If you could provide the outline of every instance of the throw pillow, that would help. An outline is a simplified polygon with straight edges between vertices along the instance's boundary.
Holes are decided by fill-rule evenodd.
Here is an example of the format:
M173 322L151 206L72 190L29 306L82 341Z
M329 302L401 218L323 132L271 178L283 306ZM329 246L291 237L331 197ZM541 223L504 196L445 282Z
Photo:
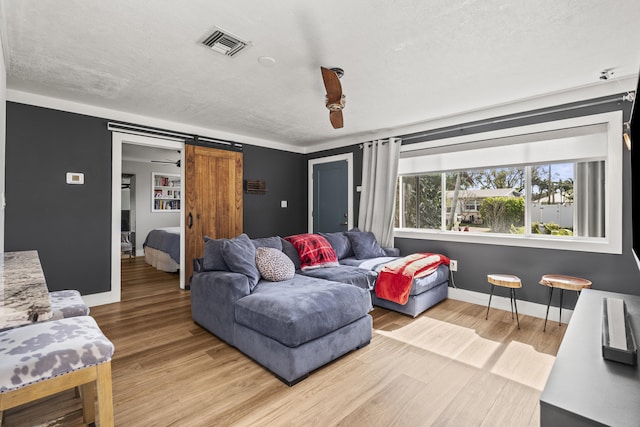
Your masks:
M335 252L327 240L323 236L316 234L301 234L286 237L285 240L289 241L297 249L300 260L301 268L303 270L325 267L339 266L338 260Z
M255 256L256 250L254 245L246 234L242 234L234 238L223 242L222 253L224 260L230 271L243 274L248 278L251 292L255 287L260 279L260 275L255 263Z
M381 257L387 256L386 252L381 248L372 232L350 231L345 232L351 243L354 252L357 259L363 259Z
M288 240L281 238L282 248L283 253L289 257L293 263L296 270L300 269L301 265L300 264L300 258L296 249Z
M325 237L332 247L336 253L338 260L340 260L349 257L353 257L354 253L350 242L347 236L342 232L335 232L331 233L319 233L324 237Z
M282 244L281 239L278 235L274 237L268 237L262 238L252 239L252 242L256 248L263 247L274 248L282 251Z
M221 271L230 271L226 264L222 255L222 250L223 242L228 239L213 239L205 235L204 240L203 269L206 271L212 271L216 270Z
M265 247L260 247L256 249L256 257L255 262L260 274L266 281L277 282L293 278L295 273L295 268L293 263L288 256L278 249Z

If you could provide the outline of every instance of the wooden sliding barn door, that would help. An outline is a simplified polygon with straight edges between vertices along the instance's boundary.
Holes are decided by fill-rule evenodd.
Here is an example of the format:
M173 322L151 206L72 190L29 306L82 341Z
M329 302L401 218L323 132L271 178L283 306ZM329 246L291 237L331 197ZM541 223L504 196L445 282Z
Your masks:
M242 161L242 153L191 145L186 145L185 193L184 197L185 203L185 280L189 281L193 271L193 258L203 257L203 236L214 238L230 238L242 233L243 228L242 191L242 180L243 176Z

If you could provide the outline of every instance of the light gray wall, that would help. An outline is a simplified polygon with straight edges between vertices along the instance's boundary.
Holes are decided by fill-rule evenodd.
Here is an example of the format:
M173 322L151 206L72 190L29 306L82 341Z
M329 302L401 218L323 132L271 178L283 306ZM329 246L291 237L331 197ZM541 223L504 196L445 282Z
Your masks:
M135 174L136 214L136 256L144 256L142 244L150 230L160 227L166 227L179 226L181 212L151 212L152 172L174 174L180 174L180 168L173 165L127 161L123 161L122 168L122 174Z

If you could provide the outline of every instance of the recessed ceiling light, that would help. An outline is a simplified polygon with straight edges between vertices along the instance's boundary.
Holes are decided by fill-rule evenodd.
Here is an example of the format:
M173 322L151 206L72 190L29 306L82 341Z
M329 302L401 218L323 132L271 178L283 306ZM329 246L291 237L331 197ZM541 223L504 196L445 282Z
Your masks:
M266 67L272 67L276 64L276 60L274 58L266 56L262 56L258 58L258 62L262 65Z

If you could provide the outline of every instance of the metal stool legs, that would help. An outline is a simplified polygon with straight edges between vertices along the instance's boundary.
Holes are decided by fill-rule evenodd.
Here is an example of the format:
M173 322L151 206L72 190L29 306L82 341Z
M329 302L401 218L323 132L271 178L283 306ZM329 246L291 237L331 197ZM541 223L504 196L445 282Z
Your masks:
M549 288L550 292L549 293L549 297L547 307L543 332L546 332L546 327L549 311L551 301L554 287L550 286ZM563 293L564 289L560 288L560 292L561 292L560 296L559 313L559 326L561 326L562 307L563 305ZM576 291L576 292L578 296L580 295L580 291Z
M546 332L546 326L548 317L549 309L553 292L553 287L549 287L550 292L549 293L549 297L547 307L543 332Z
M495 284L494 286L492 283L491 287L490 296L487 308L487 311L486 315L485 320L488 320L489 309L490 307L492 296L494 289Z
M510 289L511 293L512 311L512 319L513 317L513 308L515 308L515 312L516 316L517 324L518 329L520 329L519 322L519 318L517 308L516 297L514 288L512 288Z
M512 319L513 319L514 312L514 308L515 308L515 312L517 323L518 330L519 328L520 330L519 322L519 318L517 308L516 297L514 288L510 288L510 300ZM492 284L491 286L489 302L488 303L485 319L487 321L488 317L491 301L494 288L495 285Z

